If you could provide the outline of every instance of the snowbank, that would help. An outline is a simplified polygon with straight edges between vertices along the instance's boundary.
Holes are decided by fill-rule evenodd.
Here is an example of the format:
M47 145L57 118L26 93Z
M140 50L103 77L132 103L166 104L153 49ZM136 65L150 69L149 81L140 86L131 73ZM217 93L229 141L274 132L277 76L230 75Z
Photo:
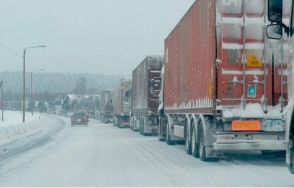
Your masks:
M10 138L15 138L26 133L33 133L36 129L45 125L47 120L44 118L38 113L34 114L33 117L30 113L26 113L26 122L22 124L22 113L14 111L5 111L4 114L4 122L0 121L0 143L1 142ZM2 113L0 116L0 120L1 120L2 116L1 118Z

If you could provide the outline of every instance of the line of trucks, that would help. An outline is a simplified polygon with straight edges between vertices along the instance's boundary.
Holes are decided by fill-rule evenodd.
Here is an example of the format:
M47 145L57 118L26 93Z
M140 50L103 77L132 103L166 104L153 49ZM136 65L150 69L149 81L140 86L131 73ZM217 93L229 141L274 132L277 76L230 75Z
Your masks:
M131 78L124 78L120 80L114 90L105 90L101 96L101 121L106 122L113 122L115 126L124 127L129 126L133 131L138 131L143 135L158 135L160 142L165 140L168 145L184 142L186 152L203 161L220 158L224 151L259 151L263 154L283 155L287 150L286 159L289 169L293 174L294 138L293 118L294 94L293 58L294 50L294 21L293 0L196 0L184 16L164 41L164 55L149 55L133 70Z

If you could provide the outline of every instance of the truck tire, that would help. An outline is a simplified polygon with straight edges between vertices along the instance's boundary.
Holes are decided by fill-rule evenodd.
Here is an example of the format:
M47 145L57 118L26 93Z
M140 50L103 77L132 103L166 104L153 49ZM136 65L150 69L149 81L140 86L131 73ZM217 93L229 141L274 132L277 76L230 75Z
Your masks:
M142 135L145 136L146 136L145 129L145 123L143 119L142 124Z
M133 130L134 130L133 125L134 127L134 118L132 116L130 123L130 129Z
M205 139L204 132L202 124L202 123L200 120L199 127L199 143L198 141L199 145L199 156L201 161L207 161L207 158L205 148Z
M197 133L195 128L195 124L196 123L192 122L191 129L192 129L191 131L192 135L191 140L191 148L192 154L195 158L199 158L199 145L197 141Z
M117 123L116 123L118 127L118 128L122 128L122 126L121 122L120 117L116 117Z
M144 133L143 121L143 117L141 117L140 120L140 134L143 135Z
M187 121L186 124L186 131L185 142L185 146L187 154L190 154L188 155L192 154L191 146L190 135L191 135L189 131L190 131L188 128Z
M158 125L158 131L159 141L165 141L166 138L163 133L164 131L164 126L163 128L164 124L161 119Z
M145 133L145 117L143 117L142 120L142 134L143 136L147 136L148 134L149 133Z
M165 141L166 139L164 137L160 136L159 137L159 141Z
M119 121L118 126L118 128L123 128L121 123Z
M173 145L176 143L170 139L169 130L169 126L168 121L167 119L166 128L166 143L169 145Z
M138 120L134 118L133 124L134 122L133 127L133 131L135 132L139 131L137 128L137 124Z

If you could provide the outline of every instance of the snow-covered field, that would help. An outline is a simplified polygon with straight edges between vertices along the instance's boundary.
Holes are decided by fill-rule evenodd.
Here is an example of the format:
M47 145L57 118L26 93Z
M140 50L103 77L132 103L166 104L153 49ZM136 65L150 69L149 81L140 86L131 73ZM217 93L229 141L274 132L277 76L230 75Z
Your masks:
M34 115L31 115L31 113L26 112L25 119L25 123L23 123L23 116L22 112L16 111L5 111L4 114L4 121L2 121L2 115L0 112L0 144L3 144L3 142L10 142L13 140L11 139L16 139L20 137L21 136L26 136L35 132L38 128L43 126L46 124L46 120L42 115L38 113L34 113Z
M0 186L120 186L232 186L264 186L268 187L277 186L281 187L294 186L294 176L289 173L286 167L284 158L276 158L272 156L263 156L259 153L226 154L219 162L203 162L185 153L183 145L168 146L165 142L160 142L157 137L143 136L128 129L120 129L110 124L103 124L98 121L91 119L88 127L78 126L71 127L69 118L57 116L48 116L44 115L44 119L48 119L46 125L42 127L42 131L9 144L3 145L1 149L6 148L6 152L0 152Z

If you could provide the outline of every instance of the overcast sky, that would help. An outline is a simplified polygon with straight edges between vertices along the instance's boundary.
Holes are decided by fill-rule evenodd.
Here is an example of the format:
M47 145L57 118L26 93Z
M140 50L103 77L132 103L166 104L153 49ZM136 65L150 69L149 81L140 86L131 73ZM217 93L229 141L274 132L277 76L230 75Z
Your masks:
M164 45L164 40L189 8L193 4L194 0L0 0L0 21L1 25L0 34L0 42L8 47L15 52L21 55L23 54L23 49L30 46L42 45L46 45L46 48L27 49L26 61L27 71L43 68L50 72L84 72L110 74L131 75L132 70L149 54L156 54L163 53ZM18 71L22 70L22 57L16 56L0 45L0 71L9 70L13 70Z

